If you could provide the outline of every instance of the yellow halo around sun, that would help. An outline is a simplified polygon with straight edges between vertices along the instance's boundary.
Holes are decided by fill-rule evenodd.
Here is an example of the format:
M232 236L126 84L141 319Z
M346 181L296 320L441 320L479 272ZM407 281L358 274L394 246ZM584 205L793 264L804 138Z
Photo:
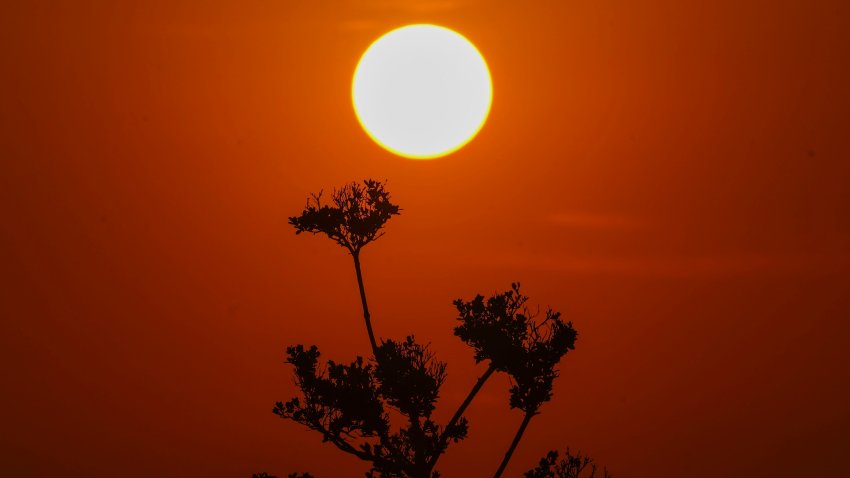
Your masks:
M492 101L492 83L489 70L483 56L470 41L458 33L447 28L428 24L415 24L389 31L372 43L362 56L355 70L352 85L352 99L356 116L364 130L378 145L395 154L412 159L431 159L447 155L461 148L474 138L483 126L489 113Z

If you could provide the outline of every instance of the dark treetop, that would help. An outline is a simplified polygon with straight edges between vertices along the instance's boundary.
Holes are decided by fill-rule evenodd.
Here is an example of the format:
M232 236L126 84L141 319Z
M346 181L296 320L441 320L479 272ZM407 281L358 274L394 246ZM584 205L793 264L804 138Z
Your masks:
M348 363L327 362L320 366L318 346L288 346L286 362L294 368L294 378L301 395L276 404L272 412L282 418L294 421L319 434L323 441L368 463L367 478L436 478L441 475L435 470L438 460L450 445L466 438L469 424L463 415L485 383L495 372L506 373L511 379L508 406L523 411L523 419L494 476L501 476L533 416L539 414L542 404L550 400L558 363L575 345L577 334L571 323L562 321L560 313L547 308L543 314L531 313L517 282L509 290L486 297L479 295L468 301L460 299L453 301L458 313L454 334L473 349L475 362L487 362L487 370L479 378L447 424L441 426L431 418L446 376L446 364L437 360L427 345L418 344L412 334L401 340L377 340L372 329L360 261L360 252L363 247L381 237L385 223L401 211L392 201L382 182L366 180L361 183L351 182L332 192L330 204L322 203L322 193L311 195L302 213L288 219L298 233L324 234L346 249L353 258L372 355L366 358L358 357ZM552 451L541 460L538 466L525 474L526 478L579 478L583 470L588 469L592 478L596 470L588 458L567 454L559 462L557 452ZM288 478L313 478L308 474L291 473ZM256 478L274 478L260 473Z
M389 193L385 189L385 184L368 178L361 183L351 182L332 192L330 204L323 204L322 199L322 192L310 196L301 215L289 218L289 223L295 227L297 234L308 232L314 234L323 233L353 254L357 253L366 245L382 236L382 228L391 217L400 213L399 207L391 202Z

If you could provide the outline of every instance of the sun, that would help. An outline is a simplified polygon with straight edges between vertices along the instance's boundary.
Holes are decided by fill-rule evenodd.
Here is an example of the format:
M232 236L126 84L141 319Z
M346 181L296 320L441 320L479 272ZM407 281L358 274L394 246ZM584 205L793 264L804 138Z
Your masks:
M478 49L462 35L445 27L427 24L417 24L402 27L388 32L372 43L362 56L355 70L352 85L352 101L357 118L365 131L378 145L399 156L414 159L431 159L447 155L461 148L474 138L483 126L488 116L492 101L492 82L488 66Z

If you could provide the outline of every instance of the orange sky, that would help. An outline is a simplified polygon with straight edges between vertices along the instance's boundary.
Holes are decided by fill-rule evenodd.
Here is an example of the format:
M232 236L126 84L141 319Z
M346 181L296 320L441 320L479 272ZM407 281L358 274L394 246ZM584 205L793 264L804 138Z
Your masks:
M532 423L505 476L518 476L549 448L579 447L622 477L821 476L845 467L850 439L850 152L850 5L842 1L574 1L490 2L479 0L68 2L48 1L4 2L0 9L0 218L0 378L0 466L8 476L245 477L256 471L311 471L319 478L363 476L364 467L298 426L271 415L272 404L295 393L282 354L287 344L317 343L327 357L342 360L367 351L353 271L346 253L325 239L294 235L285 218L300 211L307 193L364 177L385 178L403 213L362 257L377 335L391 338L414 332L450 364L438 416L450 415L478 374L468 349L452 336L454 298L503 290L518 279L534 302L562 310L580 332L577 350L566 357L553 399ZM349 100L350 77L362 51L379 35L397 26L428 21L456 29L475 43L489 62L494 82L494 108L481 134L462 151L441 160L419 163L392 156L372 143L357 125ZM471 435L440 462L445 477L491 476L522 416L507 410L507 381L502 377L489 382L470 412Z

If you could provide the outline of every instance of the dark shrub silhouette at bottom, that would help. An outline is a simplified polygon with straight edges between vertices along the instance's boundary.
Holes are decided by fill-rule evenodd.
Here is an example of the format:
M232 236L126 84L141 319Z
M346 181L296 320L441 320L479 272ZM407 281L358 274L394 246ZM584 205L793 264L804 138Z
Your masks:
M532 419L539 414L543 404L551 399L553 383L558 376L557 364L575 345L577 334L571 323L563 321L560 313L548 308L541 313L532 313L518 283L489 297L478 295L470 300L456 299L457 323L453 333L473 349L474 360L487 366L447 423L441 425L431 417L446 376L446 364L436 359L428 344L420 344L412 334L402 340L376 339L368 306L360 258L362 249L382 236L386 222L401 211L391 200L383 182L367 180L347 184L333 192L329 204L322 201L322 193L311 195L302 213L289 219L297 233L324 234L348 251L352 257L371 354L343 364L330 360L321 365L319 347L299 345L288 347L286 362L293 367L295 382L301 392L300 396L275 404L273 412L280 417L298 423L319 434L323 441L368 463L367 478L438 478L437 462L450 445L466 439L469 423L463 415L493 373L505 373L511 378L508 406L523 413L514 437L494 471L493 478L501 477ZM567 451L563 458L555 451L548 452L536 467L523 474L527 478L595 478L596 467L589 458ZM309 474L290 473L287 478L314 478ZM253 476L257 478L275 478L262 472Z

